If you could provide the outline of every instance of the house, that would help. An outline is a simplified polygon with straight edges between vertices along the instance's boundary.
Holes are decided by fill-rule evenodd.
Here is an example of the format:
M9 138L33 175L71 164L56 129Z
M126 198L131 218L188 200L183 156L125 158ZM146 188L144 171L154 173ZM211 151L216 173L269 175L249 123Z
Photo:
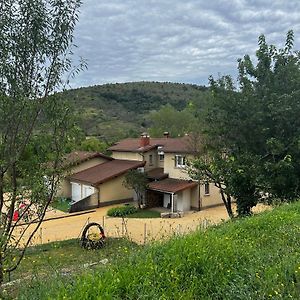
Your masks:
M130 170L144 167L145 162L141 161L115 159L97 152L74 151L66 156L64 160L64 163L66 171L65 176L61 182L58 196L67 197L72 199L72 203L70 212L78 211L98 207L114 204L127 202L128 200L132 200L133 191L128 189L123 186L124 176Z
M114 159L123 159L141 161L145 162L144 171L146 172L150 182L148 186L147 195L147 205L151 207L158 206L169 208L172 212L181 211L198 210L209 207L222 204L223 203L218 189L211 184L201 185L191 179L186 170L186 162L194 156L191 143L191 139L188 135L183 137L174 138L170 138L167 132L163 138L151 138L146 134L142 134L140 138L122 140L109 148Z

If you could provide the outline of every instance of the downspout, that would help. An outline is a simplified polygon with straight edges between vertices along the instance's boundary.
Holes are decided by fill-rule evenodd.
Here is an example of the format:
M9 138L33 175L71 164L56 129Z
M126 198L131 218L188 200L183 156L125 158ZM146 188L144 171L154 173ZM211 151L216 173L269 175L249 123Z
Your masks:
M198 200L199 206L199 211L201 211L202 207L201 191L200 181L199 179L198 182L198 198L199 196Z
M98 200L97 198L98 202L98 209L100 206L100 185L97 189L98 191L97 195L98 193Z

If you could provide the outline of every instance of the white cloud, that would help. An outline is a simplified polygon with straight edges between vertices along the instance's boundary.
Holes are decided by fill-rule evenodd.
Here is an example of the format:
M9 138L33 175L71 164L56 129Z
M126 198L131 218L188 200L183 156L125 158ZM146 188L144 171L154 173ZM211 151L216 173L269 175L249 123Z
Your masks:
M296 0L285 1L277 0L219 0L215 1L199 0L112 0L107 2L96 0L85 0L81 10L80 19L75 34L77 48L74 53L88 60L88 70L81 73L73 82L72 87L83 86L113 82L137 81L141 80L170 81L206 84L209 75L228 74L236 75L236 60L247 53L254 55L257 46L257 39L260 34L265 34L268 42L283 46L286 32L290 29L295 29L295 47L299 50L300 42L300 1Z

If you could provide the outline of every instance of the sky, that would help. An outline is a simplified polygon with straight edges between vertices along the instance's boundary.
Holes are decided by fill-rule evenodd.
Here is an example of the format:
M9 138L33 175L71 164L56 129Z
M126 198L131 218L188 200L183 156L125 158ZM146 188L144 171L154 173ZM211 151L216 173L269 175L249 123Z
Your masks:
M264 34L268 42L280 47L284 45L286 34L289 29L293 29L295 34L295 49L300 50L300 0L108 0L83 0L78 23L75 32L75 43L77 47L74 52L75 57L82 57L87 61L88 69L80 73L71 83L70 88L109 83L119 83L137 81L163 81L208 85L208 76L232 75L235 79L237 72L237 59L247 54L254 58L257 47L258 35Z

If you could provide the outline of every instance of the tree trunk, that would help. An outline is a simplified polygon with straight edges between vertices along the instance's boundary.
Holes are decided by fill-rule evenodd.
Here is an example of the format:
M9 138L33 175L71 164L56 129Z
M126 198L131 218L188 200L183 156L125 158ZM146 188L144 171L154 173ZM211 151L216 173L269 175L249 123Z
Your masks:
M228 214L231 219L234 217L233 210L232 212L231 198L228 194L227 196L227 200L226 198L224 194L225 194L223 190L220 187L220 191L222 199L222 200L224 204Z

